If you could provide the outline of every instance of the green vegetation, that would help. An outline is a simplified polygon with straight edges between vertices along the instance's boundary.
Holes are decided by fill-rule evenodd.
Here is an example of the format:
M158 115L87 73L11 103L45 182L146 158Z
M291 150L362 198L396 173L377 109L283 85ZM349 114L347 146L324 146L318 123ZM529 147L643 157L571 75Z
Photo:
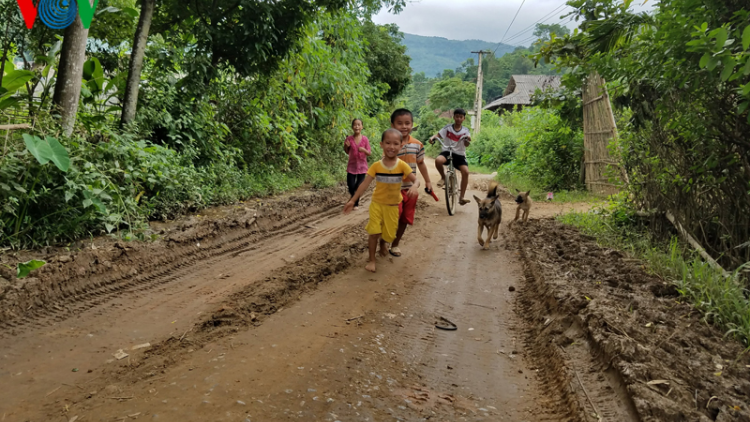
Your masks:
M478 40L450 40L440 37L430 37L411 34L404 34L403 44L407 47L407 53L411 58L411 65L414 74L423 73L431 78L442 74L445 69L456 69L468 59L475 56L470 51L487 50L497 50L498 56L513 51L515 47L509 45L501 44L500 46L496 43Z
M344 180L345 162L341 144L354 117L364 119L365 134L374 140L386 125L391 100L402 92L410 79L410 71L397 28L372 25L368 17L382 6L402 7L405 2L364 0L358 2L285 0L278 2L246 0L219 2L210 13L223 15L224 19L208 19L190 3L166 1L149 18L148 0L139 11L134 0L100 0L99 12L88 33L76 25L56 33L38 22L33 31L26 30L15 2L4 2L0 10L8 29L1 40L0 99L0 124L30 123L34 129L11 132L0 151L0 247L25 248L63 242L104 233L117 234L127 239L140 236L146 220L171 218L182 213L302 186L325 187ZM77 59L70 44L86 45L81 76L72 75L68 64ZM257 16L267 16L262 25L247 26L239 22L259 22ZM137 22L153 18L150 33ZM141 50L142 69L132 70ZM132 43L140 37L147 37L148 43ZM80 94L63 88L79 87Z
M684 247L676 237L666 241L655 238L646 227L639 225L633 211L617 203L613 203L592 213L569 213L558 218L561 222L577 227L584 233L595 237L601 245L626 251L645 262L649 271L673 283L680 295L705 315L706 321L716 325L738 339L746 346L750 346L750 306L740 278L740 273L744 267L738 268L730 277L726 277L701 259L698 254Z
M587 76L595 71L605 79L617 113L628 118L617 126L621 135L611 151L628 175L627 200L635 208L647 211L671 212L683 227L726 269L736 269L750 260L750 160L750 18L748 2L712 0L661 0L650 14L635 14L629 8L632 0L572 0L567 3L574 8L573 16L580 21L579 31L573 34L551 38L535 57L542 63L554 62L561 68L574 69L562 78L566 92L555 100L564 109L573 110Z
M573 69L563 77L563 90L542 101L570 123L580 118L580 92L590 74L597 73L609 82L606 87L613 99L620 137L610 147L611 154L627 172L629 182L607 208L592 213L565 215L560 220L594 236L604 245L625 250L646 261L652 272L674 283L680 294L704 314L706 319L750 347L750 306L748 299L746 268L750 259L750 163L750 114L750 10L745 2L678 0L661 0L651 14L634 14L629 8L632 0L572 0L567 3L576 9L572 14L581 22L576 33L548 39L535 58L546 63L553 61L559 68ZM680 225L726 269L733 271L730 278L711 266L657 224L642 225L635 210L652 215L673 214Z
M499 116L486 110L483 114L482 132L474 138L471 146L467 151L467 157L471 165L497 169L497 180L513 192L517 189L532 192L532 199L545 201L547 192L553 192L555 202L591 201L599 198L583 190L581 175L583 152L583 135L581 129L570 125L554 110L537 107Z

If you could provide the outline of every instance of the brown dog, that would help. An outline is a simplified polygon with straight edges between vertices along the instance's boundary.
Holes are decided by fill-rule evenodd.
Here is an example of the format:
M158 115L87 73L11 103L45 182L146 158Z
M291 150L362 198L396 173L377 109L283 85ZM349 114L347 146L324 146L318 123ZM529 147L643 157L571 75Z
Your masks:
M515 201L518 205L516 212L515 218L513 222L517 221L522 210L523 214L522 221L525 223L528 219L528 218L532 203L532 201L529 195L531 191L522 192L516 188L518 195Z
M484 250L489 249L491 239L497 239L500 225L502 218L502 210L499 198L497 182L491 182L485 199L480 199L476 196L473 197L478 204L479 211L477 240ZM484 228L487 228L488 234L486 241L482 237Z

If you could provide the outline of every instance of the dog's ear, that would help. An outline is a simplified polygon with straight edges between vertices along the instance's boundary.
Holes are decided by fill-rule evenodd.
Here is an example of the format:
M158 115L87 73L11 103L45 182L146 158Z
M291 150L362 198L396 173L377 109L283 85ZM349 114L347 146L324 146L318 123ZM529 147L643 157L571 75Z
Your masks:
M530 192L530 190L526 192L527 197L529 195L530 195L531 190Z
M475 195L473 195L473 197L477 203L481 205L481 201L480 198L479 198Z
M522 193L519 189L514 189L518 192L516 193Z

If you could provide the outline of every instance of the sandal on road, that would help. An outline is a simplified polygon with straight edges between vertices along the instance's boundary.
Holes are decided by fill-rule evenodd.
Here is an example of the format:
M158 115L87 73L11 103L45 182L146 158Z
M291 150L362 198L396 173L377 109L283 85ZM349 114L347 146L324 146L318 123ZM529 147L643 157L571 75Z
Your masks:
M445 185L445 180L441 178L437 183L437 187L439 188L443 188Z
M469 204L471 201L464 199L460 199L459 202L459 204L463 206L464 205Z
M401 252L399 248L397 247L393 247L389 249L390 254L396 257L400 257L401 256Z

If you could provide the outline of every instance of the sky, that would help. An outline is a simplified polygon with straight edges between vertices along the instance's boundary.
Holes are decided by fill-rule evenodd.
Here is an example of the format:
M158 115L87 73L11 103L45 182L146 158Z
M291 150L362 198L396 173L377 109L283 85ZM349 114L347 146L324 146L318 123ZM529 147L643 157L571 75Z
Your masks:
M396 23L402 32L426 36L436 36L458 40L477 39L492 42L500 42L506 32L505 43L515 45L521 44L528 45L536 22L543 18L547 20L542 23L561 23L560 16L566 14L571 8L565 5L565 0L526 0L519 10L522 0L410 0L406 8L398 15L389 14L387 10L382 11L372 19L378 24ZM644 6L642 0L635 0L633 9L637 11L649 10L656 0L648 0ZM507 30L518 10L518 15L509 30ZM566 25L575 29L575 20ZM561 22L567 22L568 17Z

